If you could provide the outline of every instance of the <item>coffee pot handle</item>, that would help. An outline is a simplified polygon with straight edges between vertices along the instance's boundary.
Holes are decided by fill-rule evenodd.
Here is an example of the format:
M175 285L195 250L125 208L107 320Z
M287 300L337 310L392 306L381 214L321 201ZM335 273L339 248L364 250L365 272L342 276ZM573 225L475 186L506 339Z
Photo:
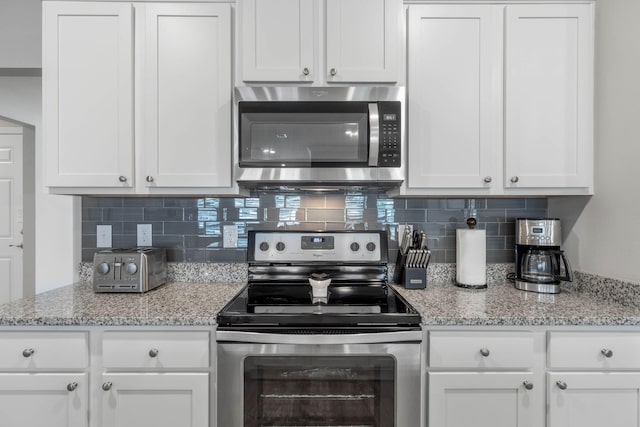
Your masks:
M560 250L557 253L562 259L564 265L565 271L565 275L560 277L555 278L559 280L571 282L573 281L573 276L572 272L571 267L568 260L564 254L564 252Z

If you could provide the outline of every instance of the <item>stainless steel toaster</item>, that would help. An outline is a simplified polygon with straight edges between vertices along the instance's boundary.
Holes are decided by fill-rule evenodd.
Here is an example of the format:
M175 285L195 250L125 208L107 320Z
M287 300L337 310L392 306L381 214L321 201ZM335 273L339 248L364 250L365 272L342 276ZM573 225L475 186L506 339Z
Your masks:
M119 248L104 250L95 253L93 267L93 291L98 292L116 292L143 293L164 284L167 280L167 257L166 250L162 248L142 247L134 248Z

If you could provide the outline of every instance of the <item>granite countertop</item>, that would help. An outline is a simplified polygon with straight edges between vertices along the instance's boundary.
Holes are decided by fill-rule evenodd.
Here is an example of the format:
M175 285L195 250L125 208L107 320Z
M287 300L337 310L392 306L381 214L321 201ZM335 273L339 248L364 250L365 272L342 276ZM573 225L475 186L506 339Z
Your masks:
M205 326L215 325L217 312L243 287L244 283L202 282L196 283L172 282L144 294L95 294L90 284L78 283L0 306L0 326L76 325L101 326ZM473 326L496 325L510 326L555 325L613 326L620 325L640 325L640 310L634 306L627 306L585 293L569 289L555 295L538 294L516 290L510 283L489 284L488 290L472 290L459 288L451 284L428 283L426 290L410 290L393 285L422 315L423 324L431 326Z

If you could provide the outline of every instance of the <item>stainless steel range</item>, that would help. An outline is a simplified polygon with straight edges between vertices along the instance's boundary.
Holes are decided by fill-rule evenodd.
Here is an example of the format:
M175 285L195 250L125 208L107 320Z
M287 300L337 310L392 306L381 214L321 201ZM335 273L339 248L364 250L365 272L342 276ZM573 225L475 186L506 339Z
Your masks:
M420 422L420 348L422 337L419 314L387 282L387 237L385 232L283 232L249 231L249 283L218 315L218 424L227 427L288 426L417 426Z

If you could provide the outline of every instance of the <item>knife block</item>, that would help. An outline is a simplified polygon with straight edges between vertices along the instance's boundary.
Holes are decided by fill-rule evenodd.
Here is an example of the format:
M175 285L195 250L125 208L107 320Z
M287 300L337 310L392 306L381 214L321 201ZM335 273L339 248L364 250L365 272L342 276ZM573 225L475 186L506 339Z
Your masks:
M422 289L426 288L427 276L427 268L414 268L406 267L405 263L406 263L407 256L399 253L396 262L394 277L394 283L402 285L407 289Z

